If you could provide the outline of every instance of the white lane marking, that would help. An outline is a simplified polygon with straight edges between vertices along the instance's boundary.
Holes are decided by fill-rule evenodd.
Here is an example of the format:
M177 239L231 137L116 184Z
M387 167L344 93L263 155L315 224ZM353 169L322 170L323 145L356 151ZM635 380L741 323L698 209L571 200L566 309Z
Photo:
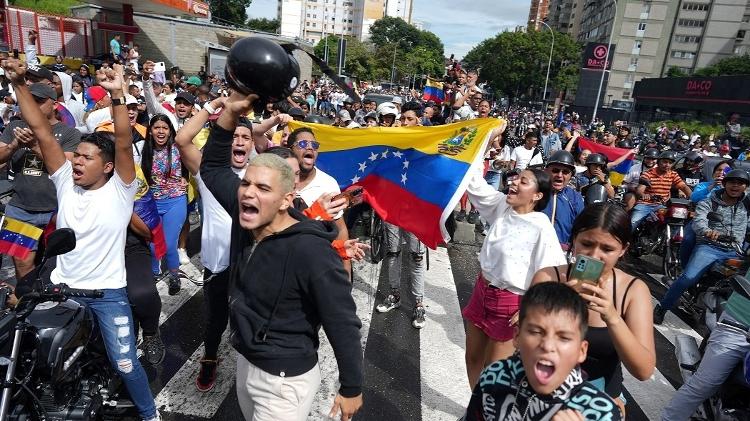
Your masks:
M439 420L453 421L464 414L471 394L471 389L468 383L465 362L465 333L449 256L445 248L430 251L430 270L426 272L424 301L427 313L426 325L420 331L420 342L421 392L422 419L434 421Z
M157 282L157 289L161 298L162 306L159 322L160 326L183 305L195 295L202 288L187 280L183 279L181 285L181 292L173 297L168 294L168 284L164 281ZM192 262L181 266L181 270L194 279L198 281L202 281L202 270Z
M195 384L200 366L199 361L203 356L205 346L201 344L180 369L169 381L155 399L156 406L162 411L212 419L235 383L236 361L236 355L228 340L229 332L228 328L222 336L218 354L220 361L215 386L211 391L203 393L197 390Z
M321 375L321 384L311 408L308 420L329 420L328 415L339 387L339 377L337 365L333 350L325 334L321 328L320 335L320 346L318 352ZM353 262L355 278L352 293L357 309L357 314L362 323L361 334L362 341L361 345L363 354L366 345L372 317L374 294L377 289L380 273L380 264L374 265L364 262Z
M656 369L651 377L644 381L640 381L632 376L623 365L622 369L623 375L623 385L633 398L636 404L643 412L649 420L657 420L661 419L661 413L664 407L668 404L675 392L675 390L666 378Z
M673 313L670 311L666 313L664 321L661 325L653 325L657 330L664 337L673 345L675 345L675 340L676 334L683 334L695 337L699 344L702 341L703 337L689 326ZM652 304L655 306L659 301L652 297Z

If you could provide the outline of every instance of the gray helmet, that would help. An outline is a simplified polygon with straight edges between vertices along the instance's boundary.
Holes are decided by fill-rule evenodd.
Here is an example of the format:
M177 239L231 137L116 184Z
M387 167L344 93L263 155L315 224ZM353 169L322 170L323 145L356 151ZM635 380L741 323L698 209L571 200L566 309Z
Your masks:
M722 184L725 184L728 180L732 179L740 181L746 185L750 185L750 176L747 171L740 169L733 169L726 174L722 180Z
M659 153L658 149L654 148L650 148L646 150L644 154L644 158L651 158L655 159L659 157Z
M670 161L675 162L677 159L676 153L670 150L666 150L666 151L661 152L658 157L659 160L664 160L662 159L668 160L672 160Z
M685 156L685 160L688 161L695 163L695 164L700 163L704 160L702 156L702 155L697 152L693 151L689 151Z
M585 195L584 202L587 206L592 204L597 203L607 202L608 198L608 194L605 186L599 183L589 186Z
M558 164L562 165L567 166L574 170L575 168L575 160L573 156L570 152L563 150L558 150L553 153L550 157L546 166L548 167L553 164Z
M607 160L607 159L603 154L593 153L588 156L585 162L587 166L592 164L606 166L608 161Z

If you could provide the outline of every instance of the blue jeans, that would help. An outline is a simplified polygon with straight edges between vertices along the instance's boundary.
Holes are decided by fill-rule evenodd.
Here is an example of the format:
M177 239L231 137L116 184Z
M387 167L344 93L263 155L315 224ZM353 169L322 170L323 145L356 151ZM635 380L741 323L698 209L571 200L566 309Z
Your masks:
M703 274L716 262L722 262L728 259L737 257L737 253L732 250L728 250L706 244L698 244L694 249L685 270L668 290L660 302L660 306L665 310L670 310L679 299L683 292L698 282Z
M122 379L142 419L150 419L156 417L156 409L153 397L146 374L136 355L136 343L133 326L133 318L125 287L119 289L104 289L104 297L95 299L91 298L76 298L77 301L87 306L92 313L99 327L109 360Z
M662 421L680 421L689 419L701 403L716 393L738 364L742 363L744 357L750 350L750 344L747 340L745 334L738 329L722 324L721 320L728 320L737 321L725 312L720 318L715 330L711 333L704 355L697 370L677 392L662 413Z
M631 220L632 230L634 231L649 214L658 210L659 209L664 208L664 206L659 204L636 204L631 213Z
M682 267L686 267L689 261L691 255L696 243L696 234L692 226L692 220L684 226L683 231L683 238L681 243L679 252L680 254L680 263Z
M498 172L492 171L487 171L487 172L484 178L487 183L492 186L495 190L499 190L500 189L500 185L502 178L502 174Z
M175 198L156 199L156 203L158 212L162 220L164 234L167 248L166 259L167 267L169 271L176 272L180 268L179 256L177 252L179 235L187 215L187 195L183 195ZM160 265L160 261L154 258L152 261L152 270L155 275L161 274ZM152 255L156 255L152 243L151 247Z

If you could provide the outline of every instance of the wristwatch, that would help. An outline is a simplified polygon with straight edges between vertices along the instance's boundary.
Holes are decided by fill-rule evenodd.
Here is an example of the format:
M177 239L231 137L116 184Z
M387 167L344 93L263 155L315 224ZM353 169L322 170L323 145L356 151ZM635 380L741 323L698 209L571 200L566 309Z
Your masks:
M119 97L121 98L112 98L112 105L114 106L125 105L126 103L126 101L124 97Z

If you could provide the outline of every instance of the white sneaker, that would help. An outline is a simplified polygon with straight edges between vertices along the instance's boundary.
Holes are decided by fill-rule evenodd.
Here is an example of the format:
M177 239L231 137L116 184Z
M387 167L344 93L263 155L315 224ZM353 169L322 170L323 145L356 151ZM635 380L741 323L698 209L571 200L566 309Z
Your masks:
M182 265L190 263L190 259L186 251L186 249L182 248L178 248L177 250L180 264Z

